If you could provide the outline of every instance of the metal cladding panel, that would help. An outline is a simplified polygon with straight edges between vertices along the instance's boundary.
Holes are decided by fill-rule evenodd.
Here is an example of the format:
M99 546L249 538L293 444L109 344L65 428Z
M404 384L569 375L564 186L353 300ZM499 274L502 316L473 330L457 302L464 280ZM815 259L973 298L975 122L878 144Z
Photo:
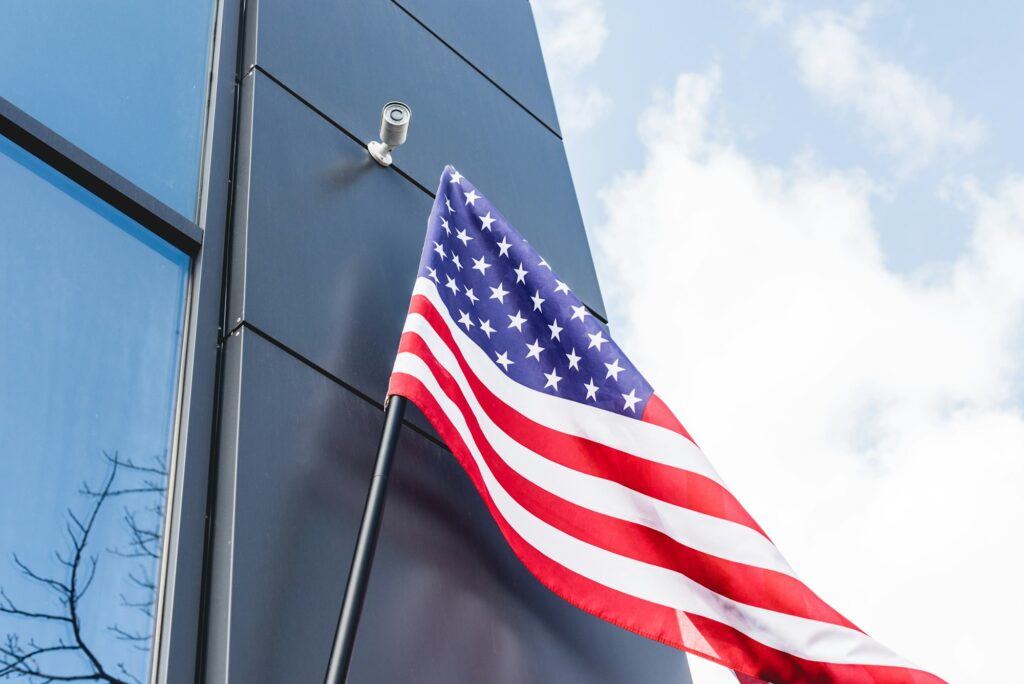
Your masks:
M362 502L369 482L376 439L382 422L381 411L245 328L227 339L227 357L238 370L225 387L223 437L219 455L218 488L212 582L212 623L206 682L322 682L347 570L351 560Z
M404 8L555 132L559 132L557 117L529 2L518 0L455 0L448 2L433 0L394 0Z
M543 588L513 555L468 478L448 451L406 426L396 456L383 527L349 681L353 684L487 682L492 684L540 682L603 684L649 681L688 682L684 657L676 650L639 638L576 609ZM221 520L230 520L230 543L222 544L232 562L219 565L231 587L224 670L208 673L209 681L314 683L323 681L382 416L381 411L252 331L244 330L227 341L240 360L240 381L228 395L232 425L221 455L221 475L229 484L221 498Z
M336 0L308 0L299 7L286 0L259 0L257 10L250 13L249 59L363 143L378 138L382 104L393 99L406 101L414 110L408 140L394 155L396 165L432 193L445 163L451 163L471 179L529 239L591 308L604 315L604 308L563 146L561 140L391 0L343 2ZM530 35L521 39L537 42L530 25Z
M409 299L437 176L446 161L460 167L548 257L592 307L601 312L600 295L560 139L390 0L311 0L300 7L282 0L254 0L247 13L246 50L260 65L242 78L226 323L235 331L225 342L205 664L206 682L323 682L382 420L380 408ZM451 455L424 431L407 426L403 432L350 680L354 683L405 682L579 682L690 681L683 654L615 627L574 608L541 586L514 556L471 483ZM415 110L409 142L395 153L397 169L383 169L369 159L363 143L376 135L380 104L391 98L407 99ZM518 32L530 51L537 46L532 24L508 21L503 38L511 52ZM487 0L490 13L526 12ZM426 419L412 410L407 422L423 426Z
M432 198L393 170L380 168L359 145L261 73L255 72L246 78L244 103L251 103L251 145L244 205L234 232L230 320L245 320L325 371L379 402L383 400L416 273Z

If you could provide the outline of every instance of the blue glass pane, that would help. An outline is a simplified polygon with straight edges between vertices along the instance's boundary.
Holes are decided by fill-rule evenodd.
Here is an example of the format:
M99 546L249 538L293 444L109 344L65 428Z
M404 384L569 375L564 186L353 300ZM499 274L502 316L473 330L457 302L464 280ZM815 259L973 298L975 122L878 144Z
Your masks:
M147 679L164 515L166 476L176 404L189 261L187 257L0 136L0 588L0 674L42 682L26 673L64 677L106 673L116 682ZM33 658L19 661L26 652L50 648Z
M0 95L186 216L195 216L203 125L207 93L213 0L3 0L0 4Z

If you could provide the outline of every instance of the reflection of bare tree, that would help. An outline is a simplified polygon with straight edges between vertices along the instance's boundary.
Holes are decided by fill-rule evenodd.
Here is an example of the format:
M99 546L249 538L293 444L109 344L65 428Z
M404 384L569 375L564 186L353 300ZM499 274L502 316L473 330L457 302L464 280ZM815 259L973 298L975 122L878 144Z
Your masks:
M125 497L135 500L140 496L150 503L141 507L124 507L122 519L128 538L123 546L105 549L107 553L129 559L138 559L139 563L124 579L130 590L120 595L121 605L138 610L147 617L146 624L151 626L156 592L156 581L152 568L159 559L165 496L166 462L162 457L155 458L152 466L136 464L132 460L104 453L111 471L98 489L84 482L79 492L90 501L84 517L68 508L66 528L70 549L67 553L54 552L61 569L59 576L51 577L33 570L15 554L13 560L23 577L55 595L59 609L53 611L25 607L16 602L0 586L0 613L21 620L31 630L51 634L48 638L37 635L26 638L9 632L0 647L0 679L16 677L38 682L91 681L125 684L142 681L121 662L112 667L103 663L83 635L82 601L96 576L99 554L87 551L101 510L114 498ZM107 627L116 638L141 651L148 651L152 633L123 629L116 623Z

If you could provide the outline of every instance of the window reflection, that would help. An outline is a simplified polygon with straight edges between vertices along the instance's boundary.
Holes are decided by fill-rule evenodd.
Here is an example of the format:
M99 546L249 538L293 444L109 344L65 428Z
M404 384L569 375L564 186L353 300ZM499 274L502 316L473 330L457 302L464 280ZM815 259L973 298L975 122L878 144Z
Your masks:
M213 0L5 0L0 3L0 95L187 217L195 216L203 124L207 95Z
M0 677L37 681L88 676L113 683L146 680L152 641L169 456L177 392L188 257L0 136L0 488Z

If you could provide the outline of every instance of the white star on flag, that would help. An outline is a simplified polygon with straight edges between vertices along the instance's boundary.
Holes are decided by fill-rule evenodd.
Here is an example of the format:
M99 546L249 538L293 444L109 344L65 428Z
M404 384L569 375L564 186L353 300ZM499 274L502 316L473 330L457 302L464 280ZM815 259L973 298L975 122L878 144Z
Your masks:
M624 409L635 412L635 404L640 401L640 397L636 397L635 389L628 394L622 394L625 403Z
M502 365L503 369L507 372L510 365L514 365L515 362L510 360L508 357L507 351L499 354L496 353L496 363Z
M492 293L489 299L497 299L500 303L504 304L504 297L510 293L504 289L500 281L497 287L490 287Z
M575 304L570 307L573 311L573 314L570 320L576 320L577 318L581 321L584 321L586 316L590 315L585 306L583 305L576 306Z
M539 340L535 340L535 342L531 344L527 344L527 348L530 349L525 358L535 358L539 364L540 360L540 353L545 349L539 345Z
M510 322L508 327L511 328L515 327L519 332L522 332L522 326L527 320L521 316L521 310L517 311L515 315L509 315Z
M479 259L471 259L473 262L473 270L478 270L482 275L486 275L486 270L492 266L486 262L484 257L480 257Z
M618 379L618 375L625 369L618 365L620 360L616 359L611 364L607 363L603 364L607 367L607 372L606 379L610 377L617 381Z

